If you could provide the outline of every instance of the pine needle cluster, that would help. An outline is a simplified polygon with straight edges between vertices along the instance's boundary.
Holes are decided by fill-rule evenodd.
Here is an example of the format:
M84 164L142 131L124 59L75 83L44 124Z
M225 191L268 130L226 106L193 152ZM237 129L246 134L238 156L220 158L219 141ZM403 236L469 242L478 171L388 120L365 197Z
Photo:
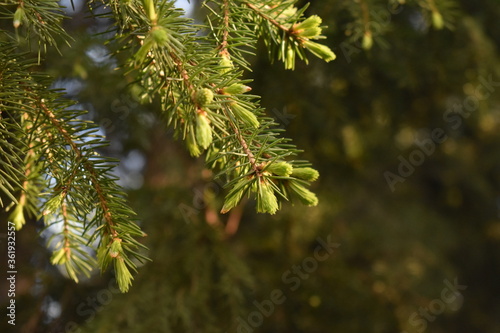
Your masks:
M307 187L319 174L306 162L294 159L300 151L284 137L274 120L266 115L257 96L251 94L250 82L243 78L244 71L251 69L246 57L254 52L258 39L263 39L271 58L282 61L286 69L293 69L297 58L307 60L307 52L330 62L336 55L326 46L317 42L322 38L321 18L315 15L304 17L306 7L296 8L296 1L251 1L217 0L203 2L208 14L205 24L196 24L175 7L174 1L160 0L111 0L104 2L91 1L89 7L104 9L104 15L114 21L109 42L114 48L117 59L127 59L119 64L142 88L142 100L146 102L159 98L165 123L174 128L176 136L184 141L191 155L196 157L205 152L207 165L226 181L227 193L221 212L225 213L235 207L245 195L255 197L257 212L275 214L283 202L295 198L304 205L315 206L319 200ZM99 155L99 149L106 145L97 125L85 119L85 112L71 107L75 103L64 98L61 92L50 89L51 79L36 69L42 60L47 47L57 47L60 42L71 44L71 39L61 26L65 16L56 1L12 1L2 2L3 20L11 20L13 29L0 30L0 178L1 204L19 231L28 219L41 219L51 235L48 245L53 252L51 263L64 266L69 276L77 281L82 274L88 275L96 265L102 270L114 265L120 289L125 292L129 289L138 263L147 260L144 246L138 241L144 234L135 221L133 210L129 207L124 190L118 186L113 171L118 161ZM32 59L20 50L27 46L38 49L38 59Z

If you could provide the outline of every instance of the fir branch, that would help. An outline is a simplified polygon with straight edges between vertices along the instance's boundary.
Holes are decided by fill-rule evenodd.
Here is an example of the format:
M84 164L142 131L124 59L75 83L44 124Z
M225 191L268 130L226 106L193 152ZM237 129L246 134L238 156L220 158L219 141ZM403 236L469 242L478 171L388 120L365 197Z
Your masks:
M236 124L233 120L233 118L229 115L227 110L226 107L223 107L223 111L229 121L229 123L247 157L250 164L257 177L260 177L260 173L255 156L249 148L249 147L246 141L241 134Z
M28 205L28 195L30 184L30 179L34 171L35 165L34 166L36 156L33 147L33 143L30 143L28 149L26 153L24 171L24 179L21 186L21 190L17 204L20 208L18 208L22 211L24 211ZM24 214L22 213L17 215L14 221L16 228L16 230L20 230L25 223Z
M287 68L293 68L296 54L305 60L304 48L329 61L333 57L330 49L310 41L321 38L320 19L316 15L301 21L304 8L298 11L293 5L296 1L284 1L269 8L247 1L217 0L206 25L197 25L183 17L172 1L162 0L127 1L109 0L110 16L114 19L116 36L113 41L120 52L129 52L130 57L123 65L133 73L150 100L159 95L163 114L177 135L184 139L192 155L197 156L208 149L207 162L219 171L218 176L225 176L229 190L222 211L226 211L236 206L245 194L253 194L257 200L257 211L274 214L278 210L281 200L288 200L285 187L293 179L292 169L305 165L284 159L300 152L283 137L273 121L265 116L256 96L249 95L248 80L242 80L243 70L250 68L246 57L255 47L259 36L270 46L271 54L284 61ZM113 262L121 291L127 291L133 279L129 269L135 270L136 265L132 259L145 260L145 256L133 250L144 247L134 238L145 235L131 219L134 214L124 200L125 195L111 174L114 163L96 154L96 149L103 145L102 139L86 140L97 130L96 126L81 120L82 112L67 109L71 103L64 102L60 95L49 89L46 79L32 77L25 67L9 64L7 68L17 68L21 73L12 83L20 85L17 93L26 106L21 107L11 100L11 111L16 117L25 114L32 127L18 130L20 135L29 134L27 147L21 147L20 142L13 146L24 156L24 174L13 174L0 180L11 188L22 191L14 212L16 217L23 216L22 208L30 202L43 208L44 219L48 227L62 225L62 232L52 235L61 241L56 244L52 260L54 264L64 264L69 275L76 280L80 273L89 274L93 262L88 253L88 246L98 241L98 264L103 271ZM33 0L22 0L14 14L16 28L25 27L28 36L38 34L42 44L58 46L55 36L65 35L60 24L63 18L55 2L51 0L37 12ZM290 186L307 204L315 204L311 193L301 187ZM12 153L8 162L13 167L21 163ZM35 195L36 191L45 193L42 201ZM258 26L265 21L264 28Z
M10 61L17 56L8 45L0 43L0 49L8 50L1 59L8 58L6 62L0 61L0 86L7 86L8 99L0 93L0 105L3 105L1 126L9 125L17 129L13 136L15 144L10 149L17 152L15 156L23 156L23 162L19 157L15 162L11 162L13 166L21 166L22 173L15 177L21 181L16 187L14 181L9 181L11 188L20 192L18 200L13 199L15 208L9 216L19 230L25 222L25 214L30 215L37 210L43 212L44 220L52 236L49 244L54 250L51 260L54 264L64 265L69 276L77 281L80 274L89 275L96 261L90 256L90 245L97 240L101 249L109 246L107 235L123 240L124 245L118 256L110 260L115 262L122 276L120 288L123 292L129 288L131 279L129 269L136 270L136 265L131 257L142 261L148 259L133 249L145 247L133 237L145 236L131 218L134 214L124 201L124 194L115 182L116 178L109 173L115 163L96 154L96 149L105 143L100 139L88 140L97 129L95 125L79 119L83 112L68 110L68 103L61 99L61 95L47 88L49 84L44 76L33 76L27 71L32 62ZM2 138L0 148L8 148L7 141ZM60 232L55 231L60 223L62 227ZM51 240L62 239L54 245ZM19 141L18 137L23 138L24 142Z
M99 204L104 214L103 213L107 226L107 231L114 238L119 236L115 226L115 222L113 220L113 216L110 210L108 201L101 186L96 170L92 163L88 161L82 162L84 156L81 150L66 129L62 126L61 122L57 119L51 110L47 108L42 99L39 103L41 109L45 114L53 125L63 137L66 143L71 147L77 158L74 164L78 164L82 163L84 167L89 173L91 182L98 197ZM66 184L67 188L71 187L71 177ZM74 174L76 173L76 168Z
M74 162L75 166L82 165L83 169L87 171L90 182L97 197L98 204L102 212L102 216L105 222L105 228L98 227L103 238L101 242L101 247L107 247L110 245L106 241L107 235L110 235L112 239L119 239L124 241L127 246L136 247L140 247L140 244L130 236L141 236L145 235L130 221L126 222L127 216L121 216L118 211L122 205L120 198L120 194L116 193L113 197L109 195L113 188L103 184L103 179L102 171L98 171L95 166L82 150L72 137L68 130L42 100L39 103L40 108L49 120L52 125L62 137L64 141L71 149L76 156L76 158ZM122 291L128 290L130 284L129 273L126 268L125 263L131 268L135 270L136 265L128 259L127 252L141 260L145 258L131 251L126 247L122 247L119 256L112 257L115 262L120 261L118 265L120 272L116 272L125 278L118 280L122 282L118 285ZM74 178L77 167L67 180L62 193L64 201L68 190L74 186L71 182ZM65 223L67 220L67 216L63 209L63 216ZM114 197L113 204L109 201ZM73 264L69 260L68 265ZM113 210L111 204L115 207ZM105 267L100 268L105 269Z
M263 37L270 51L271 60L275 57L284 62L286 69L294 69L296 56L307 62L307 58L304 51L306 49L318 57L328 62L336 58L335 54L326 46L312 41L312 40L323 39L321 24L321 19L316 15L311 16L300 22L307 5L299 10L293 5L296 1L284 1L279 4L271 6L267 5L257 6L248 1L242 1L246 6L251 9L256 16L261 19L261 22L256 18L256 29L260 37Z
M292 27L288 27L280 23L279 22L263 12L262 10L253 4L247 1L244 1L245 5L251 9L259 16L268 21L279 29L285 33L289 35L294 35L293 33L293 29L290 28ZM301 40L299 37L298 39L299 43Z
M33 0L11 0L0 2L2 7L1 12L8 17L12 17L12 23L16 31L16 35L20 36L23 31L26 39L30 44L34 37L39 38L36 41L38 45L38 62L41 62L41 54L42 50L46 51L48 45L58 49L58 45L61 40L68 45L71 38L66 32L62 26L62 22L66 17L63 12L62 8L57 0L48 0L41 2ZM17 5L16 9L13 13L9 11L12 5ZM1 33L5 34L7 33L4 29Z
M229 53L227 49L229 36L230 11L230 4L229 0L223 0L222 3L222 13L223 17L222 26L222 41L221 41L219 46L218 47L219 51L219 55L222 57L228 57Z

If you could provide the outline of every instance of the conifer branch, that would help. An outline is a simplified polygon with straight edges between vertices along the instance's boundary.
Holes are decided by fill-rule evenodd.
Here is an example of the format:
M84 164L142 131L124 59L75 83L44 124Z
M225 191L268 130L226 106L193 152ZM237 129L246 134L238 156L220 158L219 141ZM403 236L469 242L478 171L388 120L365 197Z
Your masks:
M47 108L42 99L39 103L41 109L49 119L50 121L63 137L66 143L71 147L77 158L75 162L77 164L83 163L84 168L89 172L91 182L99 199L99 203L104 213L104 217L107 223L108 230L112 237L117 237L118 233L115 229L115 224L113 220L113 217L110 211L108 201L105 196L101 186L97 177L96 171L94 167L90 162L86 161L82 163L83 154L81 150L76 143L71 137L67 130L63 127L61 123L55 116L52 111ZM69 182L66 186L68 189L71 185Z
M26 153L25 162L24 179L22 183L18 202L17 203L21 211L25 210L28 205L28 194L30 183L30 179L34 170L35 155L33 147L33 143L30 143L28 149ZM24 214L20 213L18 218L14 221L16 226L16 230L20 230L25 223Z
M110 43L129 57L119 65L131 70L125 75L132 75L150 101L158 95L167 124L174 127L176 135L184 139L193 157L207 151L207 164L226 180L228 191L221 211L226 212L238 205L245 193L256 198L258 212L274 214L294 190L304 204L315 205L314 195L305 188L311 180L293 176L291 171L307 168L308 163L285 160L299 152L281 133L273 120L265 116L256 96L248 94L251 89L242 77L244 69L251 69L245 55L252 53L260 36L270 49L270 55L284 61L286 68L294 68L296 55L305 60L304 48L329 62L335 56L327 47L310 41L322 38L319 17L302 18L305 9L294 8L295 1L276 2L268 9L263 2L213 0L214 6L205 6L211 10L207 24L197 25L185 18L170 0L139 0L127 1L112 0L102 3L111 10L108 17L113 18L115 36ZM56 227L48 245L54 249L51 263L64 265L69 276L76 280L81 273L88 275L95 264L103 270L113 263L121 291L127 291L133 279L130 270L137 269L134 260L148 260L135 249L145 248L135 239L145 235L132 220L134 213L127 205L124 194L111 172L115 162L101 156L95 151L105 143L95 133L98 129L94 124L81 120L83 112L68 109L71 103L63 100L60 94L50 90L46 76L32 76L27 68L32 64L10 61L21 55L12 52L0 56L0 85L4 84L3 69L13 73L5 83L14 97L5 99L0 93L0 105L7 105L9 121L0 120L1 150L7 152L6 172L0 173L0 189L11 197L14 208L11 217L20 228L24 222L24 210L29 214L40 208L46 225ZM34 0L9 0L8 4L18 5L14 13L6 9L15 29L20 28L28 40L35 34L40 42L39 50L51 45L57 48L56 36L69 40L60 23L64 17L56 0L49 0L43 6ZM97 265L87 249L97 243ZM17 125L17 120L26 117L26 128ZM3 138L9 135L13 136L12 144ZM23 165L22 172L16 171L17 165ZM0 42L0 48L10 49ZM13 194L20 190L19 199Z
M222 40L218 48L219 48L219 55L222 57L228 57L229 53L227 49L229 34L230 12L230 5L229 0L223 0L222 3L222 12L223 18L222 25Z
M237 126L230 115L229 114L226 108L224 106L223 111L229 121L229 123L243 150L246 155L251 166L257 177L260 177L259 168L255 157L251 150L250 150L248 145L246 141L241 134Z
M289 35L293 35L293 29L282 24L265 13L257 7L248 1L244 1L244 3L258 15L264 19L268 21L281 30Z
M293 6L296 1L286 1L270 6L262 3L260 7L248 1L242 1L261 21L256 20L256 29L260 37L263 37L270 51L270 55L272 58L276 57L284 62L286 69L294 69L296 56L307 62L307 58L304 50L308 50L318 57L328 62L335 59L335 54L326 46L311 40L323 39L322 32L320 25L322 21L320 17L316 15L303 19L302 15L307 7L307 5L300 10Z
M230 15L230 5L229 0L223 0L221 8L223 17L222 24L222 39L220 43L217 48L219 49L219 55L224 58L229 58L230 54L226 47L228 47ZM233 119L229 114L226 105L222 109L222 110L241 146L248 158L248 160L257 177L260 177L259 171L255 157L251 150L249 148L247 143L241 134L236 124ZM222 89L218 92L224 95L224 91Z

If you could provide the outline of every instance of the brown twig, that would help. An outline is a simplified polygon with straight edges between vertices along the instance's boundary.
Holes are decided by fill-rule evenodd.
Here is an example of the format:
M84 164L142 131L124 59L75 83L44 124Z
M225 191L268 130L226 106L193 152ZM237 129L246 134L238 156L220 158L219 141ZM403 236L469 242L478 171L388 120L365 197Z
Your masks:
M229 123L242 147L244 152L247 156L249 161L252 166L252 169L256 172L257 176L260 176L260 171L256 161L255 157L249 148L247 143L241 134L238 128L229 115L225 107L221 107L223 112L227 118ZM194 98L195 89L191 81L188 73L184 67L181 61L175 54L171 54L172 58L173 59L182 78L192 97L194 104L197 104Z
M108 201L98 180L97 172L94 167L90 162L87 161L83 163L84 168L89 172L90 178L98 197L100 206L104 213L104 219L106 220L109 232L113 237L117 237L118 233L115 228L115 224L111 213L109 207ZM77 161L80 162L83 157L83 153L66 129L62 125L60 121L55 116L51 110L47 107L42 99L39 103L40 107L44 113L49 119L50 121L63 137L66 142L77 156Z
M261 17L267 20L274 25L285 32L289 34L293 34L293 27L289 28L283 25L274 19L270 17L261 11L259 8L247 1L245 1L245 4Z
M224 56L229 56L229 53L227 49L229 34L229 20L230 16L229 9L229 0L224 0L223 3L223 23L224 29L222 35L222 41L218 48L220 49L219 54L219 55Z
M228 118L229 122L229 123L242 147L245 154L246 154L250 164L251 164L252 168L257 176L258 177L260 177L260 169L258 165L257 166L257 161L254 155L251 150L250 150L246 141L241 134L241 133L236 125L232 120L227 111L225 105L222 109L224 114Z

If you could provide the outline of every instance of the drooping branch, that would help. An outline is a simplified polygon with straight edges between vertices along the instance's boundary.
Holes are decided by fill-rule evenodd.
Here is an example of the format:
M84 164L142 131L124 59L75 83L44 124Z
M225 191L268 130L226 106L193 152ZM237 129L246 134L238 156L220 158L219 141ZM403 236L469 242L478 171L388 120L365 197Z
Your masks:
M260 177L260 172L259 168L257 164L257 161L254 155L250 149L247 142L246 141L243 137L236 124L231 117L226 109L226 106L223 106L223 111L228 120L230 125L242 148L247 157L250 164L257 177Z
M99 204L104 214L104 218L107 224L108 231L113 237L117 237L118 233L115 228L115 223L109 207L108 201L105 195L98 178L97 172L91 162L87 160L88 161L83 161L83 166L89 173L91 182L98 197ZM83 158L83 153L71 136L67 130L60 121L41 99L39 103L40 108L61 135L66 143L69 145L76 156L76 163L81 163Z

